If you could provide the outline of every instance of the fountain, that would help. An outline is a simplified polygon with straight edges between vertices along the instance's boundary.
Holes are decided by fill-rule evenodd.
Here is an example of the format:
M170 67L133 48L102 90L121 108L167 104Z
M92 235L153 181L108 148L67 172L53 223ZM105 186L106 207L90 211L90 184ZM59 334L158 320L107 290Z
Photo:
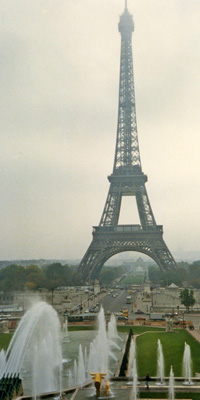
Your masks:
M81 400L87 391L94 395L94 390L91 386L91 376L93 377L96 390L102 397L108 396L115 397L119 400L121 395L118 390L118 385L114 385L115 377L112 383L112 393L110 390L108 380L110 359L115 359L111 351L112 343L118 336L114 318L109 326L107 331L103 307L98 314L98 329L95 339L92 331L89 337L81 334L76 342L75 349L78 354L77 361L74 357L74 347L68 359L62 360L60 343L61 339L60 324L56 313L52 307L41 301L31 308L23 317L13 337L6 354L2 350L0 353L0 359L1 363L0 376L17 373L32 380L32 386L29 392L35 400L39 394L53 391L61 395L62 391L62 366L65 373L63 376L63 383L65 380L64 376L67 376L65 388L70 387L69 391L74 387L78 387L79 391L79 396L77 393L77 400ZM126 391L130 400L137 400L138 396L139 386L136 363L136 349L134 340L131 338L128 365L131 387ZM183 360L185 384L191 385L191 361L190 346L185 343L185 348ZM157 341L157 362L160 385L164 384L164 363L162 346L160 340ZM174 376L172 367L171 366L169 381L169 399L174 400ZM69 347L67 343L63 343L63 350L66 350L66 358L68 355ZM87 337L87 346L82 347L82 344ZM68 370L67 361L72 362ZM86 388L88 383L90 383L90 387ZM92 341L88 342L90 336ZM73 337L71 343L73 348ZM126 395L122 398L127 399ZM83 391L80 390L84 387Z
M3 348L0 352L0 365L2 365L5 361L5 352Z
M78 368L76 359L74 359L73 374L73 385L76 386L77 384L77 380Z
M172 365L170 370L169 385L169 390L168 388L169 396L169 400L174 400L175 396L174 385L174 375Z
M21 373L22 369L29 371L32 378L32 392L35 398L39 394L52 391L57 391L61 392L62 388L61 380L62 366L62 355L60 341L60 323L56 312L51 306L44 302L38 302L29 309L21 320L17 329L10 343L0 370L0 378L4 375L12 374L12 375Z
M133 387L132 396L132 400L137 400L138 395L137 380L137 370L136 363L136 359L134 356L133 365Z
M81 386L86 380L86 373L84 361L82 347L81 343L79 346L78 367L77 370L77 385Z
M117 328L115 315L112 312L110 320L108 323L108 337L110 340L118 338L118 335Z
M193 385L193 382L191 380L191 366L192 362L191 359L191 355L190 346L186 343L185 342L185 346L183 358L183 374L185 378L184 385Z
M155 384L159 385L164 385L164 359L163 354L162 345L159 339L158 338L157 347L157 374L160 381Z
M104 311L102 306L98 315L98 330L96 338L93 341L90 347L90 349L88 371L105 373L105 371L108 371L108 364L110 352L109 343L106 330L106 324L105 320Z
M68 385L69 387L73 387L74 386L74 382L71 370L69 370L68 377Z
M112 347L113 351L115 350L120 350L120 346L115 342L119 339L122 340L118 334L117 330L117 326L116 319L115 315L112 312L110 320L108 323L108 331L107 338L108 336L109 346L110 350L109 350L111 353L111 349ZM114 357L113 353L112 354Z
M69 342L69 338L68 327L68 320L66 319L63 324L62 330L63 334L63 341L68 342Z
M129 376L132 376L133 372L133 366L134 360L136 357L136 348L134 338L132 338L131 341L129 353L129 357L128 366Z
M106 329L106 324L103 307L98 314L98 329L97 334L94 340L90 344L89 353L89 357L87 352L87 348L84 349L84 357L83 354L82 345L79 345L79 349L78 364L75 360L74 365L74 371L73 378L74 385L83 385L84 382L91 377L90 375L98 372L104 374L108 375L109 357L117 361L116 357L114 355L111 351L110 347L115 343L108 339L108 335ZM112 329L110 332L114 332Z
M115 316L113 312L111 315L110 321L108 323L108 337L110 341L112 341L116 339L121 339L119 340L123 341L118 334L117 329L116 317Z

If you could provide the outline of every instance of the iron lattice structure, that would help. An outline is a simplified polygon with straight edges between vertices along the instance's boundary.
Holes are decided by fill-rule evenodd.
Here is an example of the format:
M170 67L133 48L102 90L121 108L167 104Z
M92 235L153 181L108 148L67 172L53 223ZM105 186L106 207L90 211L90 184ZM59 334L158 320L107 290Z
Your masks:
M110 185L104 209L98 226L93 227L93 239L79 266L79 270L84 280L91 280L97 277L103 265L109 258L118 253L126 251L135 251L143 253L151 257L159 266L162 271L176 268L176 263L165 243L163 239L163 229L162 225L157 225L152 210L147 193L145 185L147 181L147 176L142 172L137 131L135 99L134 80L132 54L132 34L134 30L134 26L133 19L127 8L127 2L125 2L125 8L118 25L121 36L120 82L119 87L119 101L117 134L116 147L113 170L112 174L108 178ZM135 196L140 220L140 225L118 225L121 204L123 196Z

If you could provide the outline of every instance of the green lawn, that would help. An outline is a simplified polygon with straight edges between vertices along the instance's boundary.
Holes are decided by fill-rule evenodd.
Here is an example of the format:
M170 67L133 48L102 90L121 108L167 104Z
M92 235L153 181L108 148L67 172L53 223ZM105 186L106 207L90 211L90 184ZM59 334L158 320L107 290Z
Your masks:
M129 275L121 280L120 283L121 284L142 284L144 280L144 276L138 276L133 273L134 274Z
M163 348L164 359L165 365L165 375L169 376L170 369L171 365L173 366L174 376L182 376L182 364L184 349L184 345L186 341L190 345L193 369L193 376L196 372L200 372L200 344L194 339L191 336L186 330L182 329L177 329L172 333L168 333L150 332L140 336L137 339L136 352L137 350L137 358L138 376L144 376L148 372L152 376L157 376L157 342L159 338Z
M149 331L156 332L165 332L165 328L160 328L140 326L120 325L117 327L119 333L120 332L125 332L129 333L129 330L132 329L133 334L136 335Z
M74 325L70 325L70 327L68 324L68 331L83 331L90 330L94 330L96 329L96 325L90 326L85 326L79 325L81 326L76 325L78 326Z
M0 334L0 350L2 349L6 350L13 335L13 333L7 333L5 334Z
M178 399L186 399L199 400L199 393L181 393L183 392L177 393L176 391L175 398ZM169 397L168 392L154 392L148 391L148 398L151 399L168 399ZM146 391L142 392L140 390L139 398L147 398L147 393Z
M138 375L142 377L146 375L147 371L152 376L157 376L157 341L160 339L163 349L165 365L165 375L169 376L171 364L173 366L174 376L182 376L182 364L185 342L189 344L191 349L192 365L192 375L195 375L196 372L200 373L200 345L185 329L177 329L172 333L166 333L164 328L159 328L138 326L129 327L131 326L118 326L118 332L129 332L131 327L134 335L140 335L137 339L136 349L137 353L137 361ZM140 334L145 333L144 335Z

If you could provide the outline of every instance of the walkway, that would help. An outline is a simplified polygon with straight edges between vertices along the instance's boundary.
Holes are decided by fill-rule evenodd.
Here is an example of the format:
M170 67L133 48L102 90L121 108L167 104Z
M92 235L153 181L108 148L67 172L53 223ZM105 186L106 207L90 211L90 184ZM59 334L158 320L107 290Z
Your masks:
M197 329L193 330L189 330L187 327L187 331L192 335L190 336L193 336L196 341L200 343L200 331L195 330Z

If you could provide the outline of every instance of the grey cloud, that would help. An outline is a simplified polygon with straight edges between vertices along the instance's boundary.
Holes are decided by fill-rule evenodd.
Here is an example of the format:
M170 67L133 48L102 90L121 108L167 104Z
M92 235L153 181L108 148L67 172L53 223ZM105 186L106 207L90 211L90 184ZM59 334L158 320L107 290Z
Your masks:
M1 205L0 212L2 224L0 232L2 238L0 258L35 257L76 258L82 256L91 240L92 225L99 223L109 185L106 176L112 172L116 134L120 51L120 36L117 29L118 19L123 7L121 0L88 0L82 1L28 0L3 0L1 4L0 67L0 125L1 137L0 160ZM143 169L149 178L147 188L157 222L164 225L166 240L172 251L182 247L192 251L198 247L199 228L194 220L198 213L200 192L198 183L200 179L199 158L199 112L200 90L199 65L200 57L199 44L200 30L199 23L200 11L199 2L164 0L138 0L128 5L134 17L135 29L133 37L133 48L138 130ZM182 233L184 224L192 240ZM195 234L191 237L192 223Z

